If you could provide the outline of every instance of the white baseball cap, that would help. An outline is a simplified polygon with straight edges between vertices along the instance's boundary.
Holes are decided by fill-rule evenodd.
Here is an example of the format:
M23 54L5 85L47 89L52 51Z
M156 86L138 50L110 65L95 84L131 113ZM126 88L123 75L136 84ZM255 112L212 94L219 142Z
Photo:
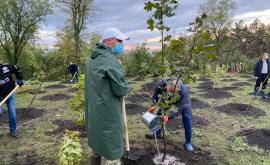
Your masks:
M107 28L104 32L102 36L102 40L110 39L111 38L115 38L122 41L124 40L128 40L129 38L128 36L122 33L119 29L114 27L109 27L111 28Z

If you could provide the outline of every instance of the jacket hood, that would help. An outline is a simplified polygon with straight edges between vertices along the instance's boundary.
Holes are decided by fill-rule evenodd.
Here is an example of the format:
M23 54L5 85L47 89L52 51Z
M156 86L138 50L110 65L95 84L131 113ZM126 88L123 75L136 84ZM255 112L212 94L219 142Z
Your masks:
M94 59L99 56L102 55L103 55L104 51L107 51L112 52L111 48L102 43L98 43L97 45L96 43L96 48L94 48L93 52L92 50L91 58Z

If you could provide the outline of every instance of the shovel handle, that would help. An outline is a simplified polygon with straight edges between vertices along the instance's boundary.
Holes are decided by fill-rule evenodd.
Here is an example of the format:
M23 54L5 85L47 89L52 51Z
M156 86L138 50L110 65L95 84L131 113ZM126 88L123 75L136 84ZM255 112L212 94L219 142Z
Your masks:
M0 106L1 107L7 100L19 87L17 84L16 86L5 98L1 101Z
M125 133L125 137L126 151L129 152L130 151L129 138L128 132L127 119L125 106L125 102L123 98L122 110L123 108L123 117L124 127Z

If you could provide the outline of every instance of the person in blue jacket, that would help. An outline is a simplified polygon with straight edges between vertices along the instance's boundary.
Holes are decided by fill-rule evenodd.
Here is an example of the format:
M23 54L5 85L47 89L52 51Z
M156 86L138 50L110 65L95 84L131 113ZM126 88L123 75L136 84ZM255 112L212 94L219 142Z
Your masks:
M160 96L164 91L168 91L172 93L178 93L180 96L180 100L176 102L176 107L178 108L178 112L171 112L168 117L168 121L174 118L180 114L181 112L182 116L182 119L185 131L185 146L186 150L191 151L193 151L192 140L192 108L190 96L189 91L185 84L181 81L178 81L178 86L177 84L175 91L174 89L175 83L176 85L177 80L173 78L167 78L159 81L156 86L154 90L154 93L152 97L152 101L154 105L160 101ZM161 128L155 131L157 132L152 132L150 135L146 133L146 138L151 139L155 138L155 133L157 138L162 138L161 132ZM161 115L160 109L159 111L158 109L157 115Z
M262 85L262 89L261 94L262 98L267 99L268 97L266 93L265 92L269 76L270 72L270 62L268 58L269 54L265 52L261 54L261 59L259 59L254 68L254 76L256 80L256 82L252 96L255 99L257 97L258 91L260 87L261 83Z

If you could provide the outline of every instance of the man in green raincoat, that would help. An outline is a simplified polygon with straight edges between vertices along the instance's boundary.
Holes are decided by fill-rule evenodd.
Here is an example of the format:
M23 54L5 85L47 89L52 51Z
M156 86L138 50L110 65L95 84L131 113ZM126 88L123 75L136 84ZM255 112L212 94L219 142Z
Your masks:
M92 52L91 56L87 59L86 66L86 82L85 90L86 112L86 120L88 139L88 143L99 160L101 156L108 160L119 160L123 154L124 147L123 145L124 141L122 107L123 98L129 91L128 85L124 78L125 74L123 67L119 62L116 56L123 53L123 41L128 39L128 37L122 33L116 28L107 28L102 36L102 43L97 44L96 48Z

